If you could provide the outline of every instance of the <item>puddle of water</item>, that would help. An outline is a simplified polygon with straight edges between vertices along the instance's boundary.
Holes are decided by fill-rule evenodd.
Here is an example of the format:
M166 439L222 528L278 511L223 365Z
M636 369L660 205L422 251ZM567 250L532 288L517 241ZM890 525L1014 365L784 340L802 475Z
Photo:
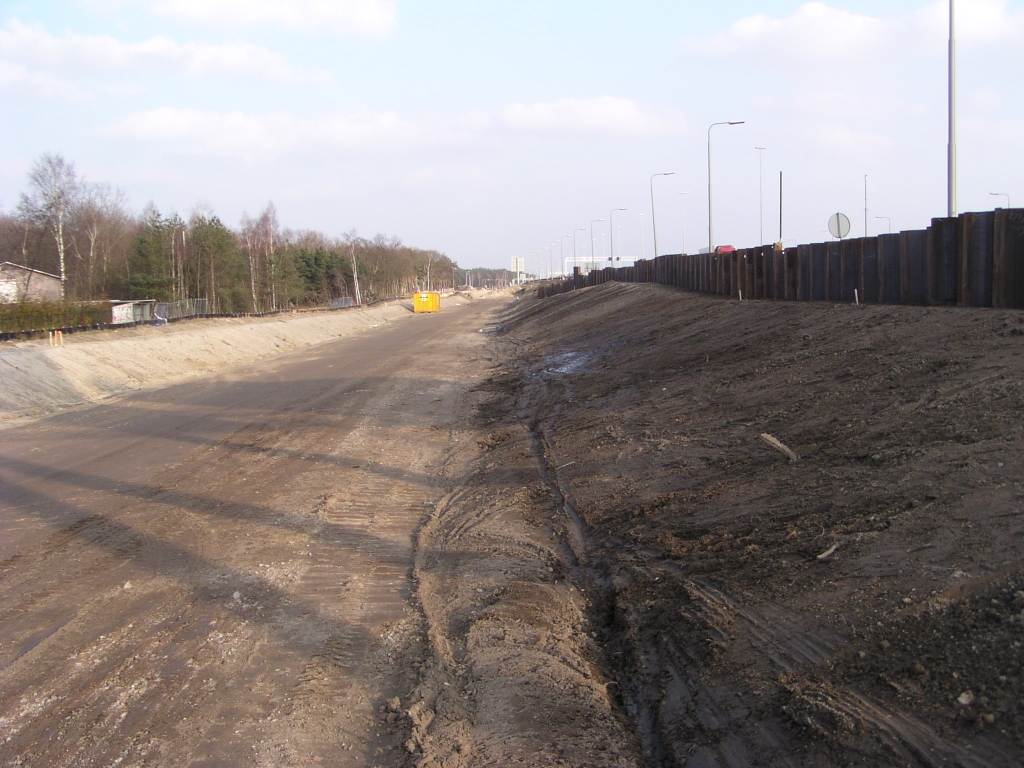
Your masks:
M544 373L553 374L566 375L575 373L583 369L594 357L593 353L579 352L567 352L549 357L544 368Z

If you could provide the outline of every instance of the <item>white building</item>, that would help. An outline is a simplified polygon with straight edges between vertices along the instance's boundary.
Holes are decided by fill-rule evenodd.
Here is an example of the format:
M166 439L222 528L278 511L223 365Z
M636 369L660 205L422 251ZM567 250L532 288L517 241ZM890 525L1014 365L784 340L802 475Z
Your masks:
M0 303L15 303L24 301L37 302L61 302L61 281L58 276L9 262L1 262L0 267Z

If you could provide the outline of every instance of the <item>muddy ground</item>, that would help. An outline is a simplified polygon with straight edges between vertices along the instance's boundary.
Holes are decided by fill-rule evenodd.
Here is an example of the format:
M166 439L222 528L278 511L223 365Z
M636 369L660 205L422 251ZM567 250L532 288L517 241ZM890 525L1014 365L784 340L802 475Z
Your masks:
M487 722L498 700L516 721L508 730L533 733L547 747L527 764L688 766L1019 765L1024 761L1024 533L1022 423L1024 412L1024 312L730 301L653 286L612 284L540 301L528 298L506 311L494 329L499 368L480 389L477 454L453 471L456 491L427 529L418 569L433 631ZM761 436L771 435L799 456L794 463ZM606 712L593 712L595 689L610 696Z
M435 768L492 766L1016 766L1024 762L1024 506L1021 501L1024 312L732 301L655 286L610 284L548 299L493 300L367 330L364 334L196 381L7 429L0 457L0 766L324 765Z

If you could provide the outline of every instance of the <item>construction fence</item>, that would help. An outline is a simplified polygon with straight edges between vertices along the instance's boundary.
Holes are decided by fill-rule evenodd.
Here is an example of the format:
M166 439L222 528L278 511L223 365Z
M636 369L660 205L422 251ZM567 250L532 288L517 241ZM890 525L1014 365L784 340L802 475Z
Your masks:
M175 302L157 302L154 311L155 317L161 320L171 321L180 319L208 315L209 299L188 299Z
M1024 308L1024 209L998 209L992 212L966 213L954 218L935 218L926 230L913 230L877 236L803 245L779 250L769 246L709 254L678 254L637 261L632 267L607 268L582 275L578 269L572 278L540 286L538 295L545 297L611 281L662 284L700 292L754 299L849 302L1011 308Z

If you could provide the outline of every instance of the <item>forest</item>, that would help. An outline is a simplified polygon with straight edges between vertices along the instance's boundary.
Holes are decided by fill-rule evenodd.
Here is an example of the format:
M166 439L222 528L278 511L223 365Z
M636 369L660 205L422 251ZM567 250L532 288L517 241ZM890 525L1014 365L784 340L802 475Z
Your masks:
M504 271L462 270L442 252L405 246L399 239L379 234L371 239L359 237L354 231L339 236L284 227L272 202L255 216L245 215L234 228L200 205L186 218L148 205L140 212L132 211L124 193L110 184L86 181L62 155L45 154L34 163L15 210L0 213L0 262L7 261L60 276L66 302L84 302L111 299L153 299L164 302L207 298L209 313L243 313L325 305L335 298L352 297L357 304L404 295L420 290L443 290L470 283L478 286L507 279Z

